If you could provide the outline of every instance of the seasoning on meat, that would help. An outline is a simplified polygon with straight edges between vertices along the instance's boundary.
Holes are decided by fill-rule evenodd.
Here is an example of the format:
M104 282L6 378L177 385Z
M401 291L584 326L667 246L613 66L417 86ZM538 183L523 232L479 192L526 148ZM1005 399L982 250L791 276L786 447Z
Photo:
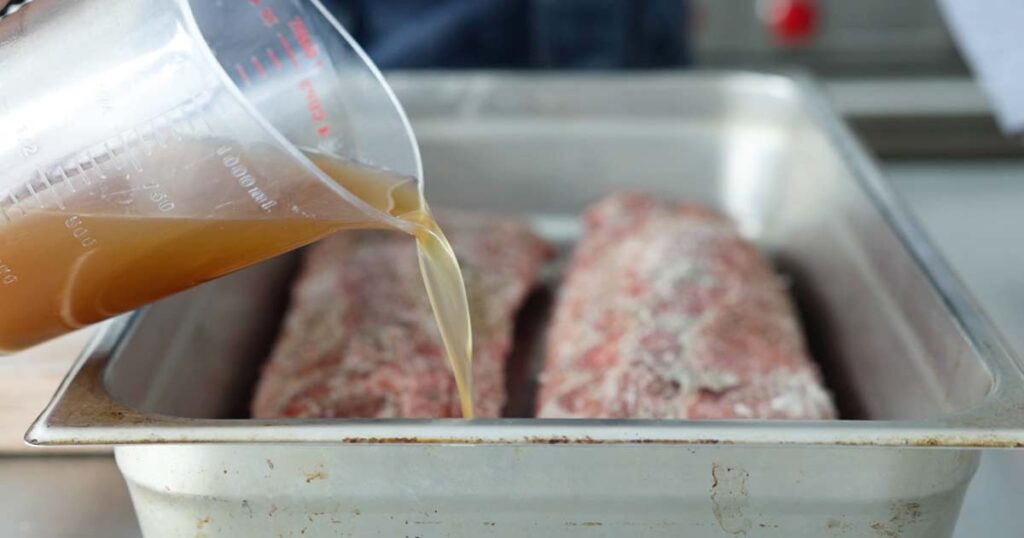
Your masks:
M743 418L824 419L836 416L830 397L821 384L819 372L807 355L800 329L784 283L752 244L741 237L729 219L707 208L693 204L666 202L643 194L616 194L591 207L586 216L586 233L576 250L564 283L549 334L547 359L537 406L539 417L616 418Z
M393 232L352 232L336 234L311 248L294 289L282 332L264 369L252 407L254 418L304 417L421 418L461 416L456 388L422 281L413 239ZM537 280L539 271L551 249L518 220L462 213L441 213L440 222L460 260L470 302L474 338L473 371L477 416L499 417L505 401L504 367L510 349L515 313Z

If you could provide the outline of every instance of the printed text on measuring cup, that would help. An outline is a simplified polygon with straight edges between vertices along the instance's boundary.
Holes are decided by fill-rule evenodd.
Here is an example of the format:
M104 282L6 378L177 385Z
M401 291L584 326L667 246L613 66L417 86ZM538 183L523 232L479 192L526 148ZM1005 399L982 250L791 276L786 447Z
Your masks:
M222 146L216 151L217 155L222 157L222 164L237 181L240 186L247 191L251 199L259 205L263 211L268 212L277 205L277 201L270 198L260 187L256 185L256 179L249 171L248 167L241 163L241 159L236 155L233 154L233 149L228 146Z

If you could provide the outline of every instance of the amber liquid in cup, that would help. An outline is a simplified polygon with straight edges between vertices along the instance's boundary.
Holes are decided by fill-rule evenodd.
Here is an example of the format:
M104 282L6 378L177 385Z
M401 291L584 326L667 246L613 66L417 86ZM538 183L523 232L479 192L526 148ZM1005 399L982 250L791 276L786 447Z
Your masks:
M28 211L14 219L0 219L0 352L12 352L138 307L314 241L342 229L366 226L317 218L214 219L73 214L48 210ZM464 418L473 417L471 377L471 341L470 320L463 280L455 255L423 200L414 180L354 166L341 160L310 154L315 163L338 183L374 208L410 223L418 247L420 268L458 388Z

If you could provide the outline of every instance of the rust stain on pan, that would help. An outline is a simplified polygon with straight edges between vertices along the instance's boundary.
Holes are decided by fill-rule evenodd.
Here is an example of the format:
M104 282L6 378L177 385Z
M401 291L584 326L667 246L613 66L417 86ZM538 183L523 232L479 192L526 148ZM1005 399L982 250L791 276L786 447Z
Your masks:
M714 517L723 531L735 535L746 535L752 527L752 521L744 515L744 511L748 508L749 494L747 487L749 472L741 467L714 462L711 469L712 483L710 490L710 497Z
M709 437L689 439L648 438L600 439L589 436L569 436L563 435L484 438L480 437L398 436L352 436L332 439L316 438L306 439L295 433L280 436L250 435L218 439L205 438L203 426L191 432L175 427L172 432L158 424L153 431L142 433L135 431L132 414L126 414L124 422L114 427L110 433L98 434L92 430L98 426L84 427L74 426L70 429L81 429L85 435L76 435L63 432L55 438L47 439L41 443L39 439L29 436L25 439L29 444L58 446L69 445L119 445L208 444L242 443L247 444L278 443L301 444L305 442L351 444L473 445L730 445L745 447L776 447L791 446L814 447L868 447L891 448L927 447L974 448L1024 448L1024 441L999 435L969 434L932 435L897 438L845 438L804 442L789 442L782 440L757 442ZM127 433L131 438L123 437Z
M869 526L878 536L890 538L897 538L904 535L906 527L915 525L921 519L923 514L921 505L917 502L895 502L890 506L891 516L888 521L878 521Z
M788 442L750 443L740 441L710 438L690 439L664 439L652 438L630 439L603 439L556 437L499 438L495 439L473 438L407 437L346 437L334 440L317 439L308 441L317 443L330 442L345 444L402 444L485 445L541 444L590 445L732 445L746 447L780 447L784 446L831 447L925 448L929 447L972 448L1024 448L1024 442L1005 439L993 439L932 437L899 441L885 440L836 440L810 443ZM111 437L66 437L41 443L39 439L28 437L25 441L32 445L62 446L75 445L114 445L119 446L185 444L252 444L275 443L301 444L307 441L301 439L260 438L242 439L211 439L179 437L159 437L155 434L147 437L128 440Z
M912 447L918 448L935 447L970 448L1024 448L1024 442L994 438L990 439L980 438L963 438L952 436L954 437L931 437L907 439L901 442L893 442L868 439L860 440L837 440L827 444L844 447L885 447L889 448Z
M425 437L348 437L338 440L344 444L444 444L467 445L524 444L538 444L603 445L665 444L672 445L701 445L734 444L730 441L715 439L692 439L688 440L672 439L596 439L589 437L578 438L565 436L539 437L535 436L519 439L447 438Z

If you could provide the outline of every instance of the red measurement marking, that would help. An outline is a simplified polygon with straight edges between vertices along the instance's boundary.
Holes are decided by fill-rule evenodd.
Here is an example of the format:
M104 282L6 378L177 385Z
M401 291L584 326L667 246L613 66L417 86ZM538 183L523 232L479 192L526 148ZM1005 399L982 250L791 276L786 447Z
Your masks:
M307 108L310 113L310 117L316 122L321 122L326 118L326 114L324 110L321 102L313 85L309 79L305 79L300 82L299 87L305 92Z
M282 64L279 59L276 53L272 49L268 48L266 51L268 59L275 69L279 70L282 68Z
M266 7L261 10L259 15L261 19L267 27L272 27L279 23L279 19L271 7Z
M259 5L261 4L261 0L249 0L250 4L253 5Z
M300 17L296 16L288 24L294 35L299 45L306 57L312 59L318 56L319 52L309 33L304 21Z
M255 56L251 56L250 60L255 70L260 77L265 77L267 73L259 58Z
M251 85L251 81L247 73L242 65L236 62L235 67L236 71L246 86Z
M330 133L330 126L325 125L318 128L317 131L318 136L322 138L328 136Z
M296 68L299 66L298 61L293 49L289 41L285 35L279 32L277 35L286 55Z

